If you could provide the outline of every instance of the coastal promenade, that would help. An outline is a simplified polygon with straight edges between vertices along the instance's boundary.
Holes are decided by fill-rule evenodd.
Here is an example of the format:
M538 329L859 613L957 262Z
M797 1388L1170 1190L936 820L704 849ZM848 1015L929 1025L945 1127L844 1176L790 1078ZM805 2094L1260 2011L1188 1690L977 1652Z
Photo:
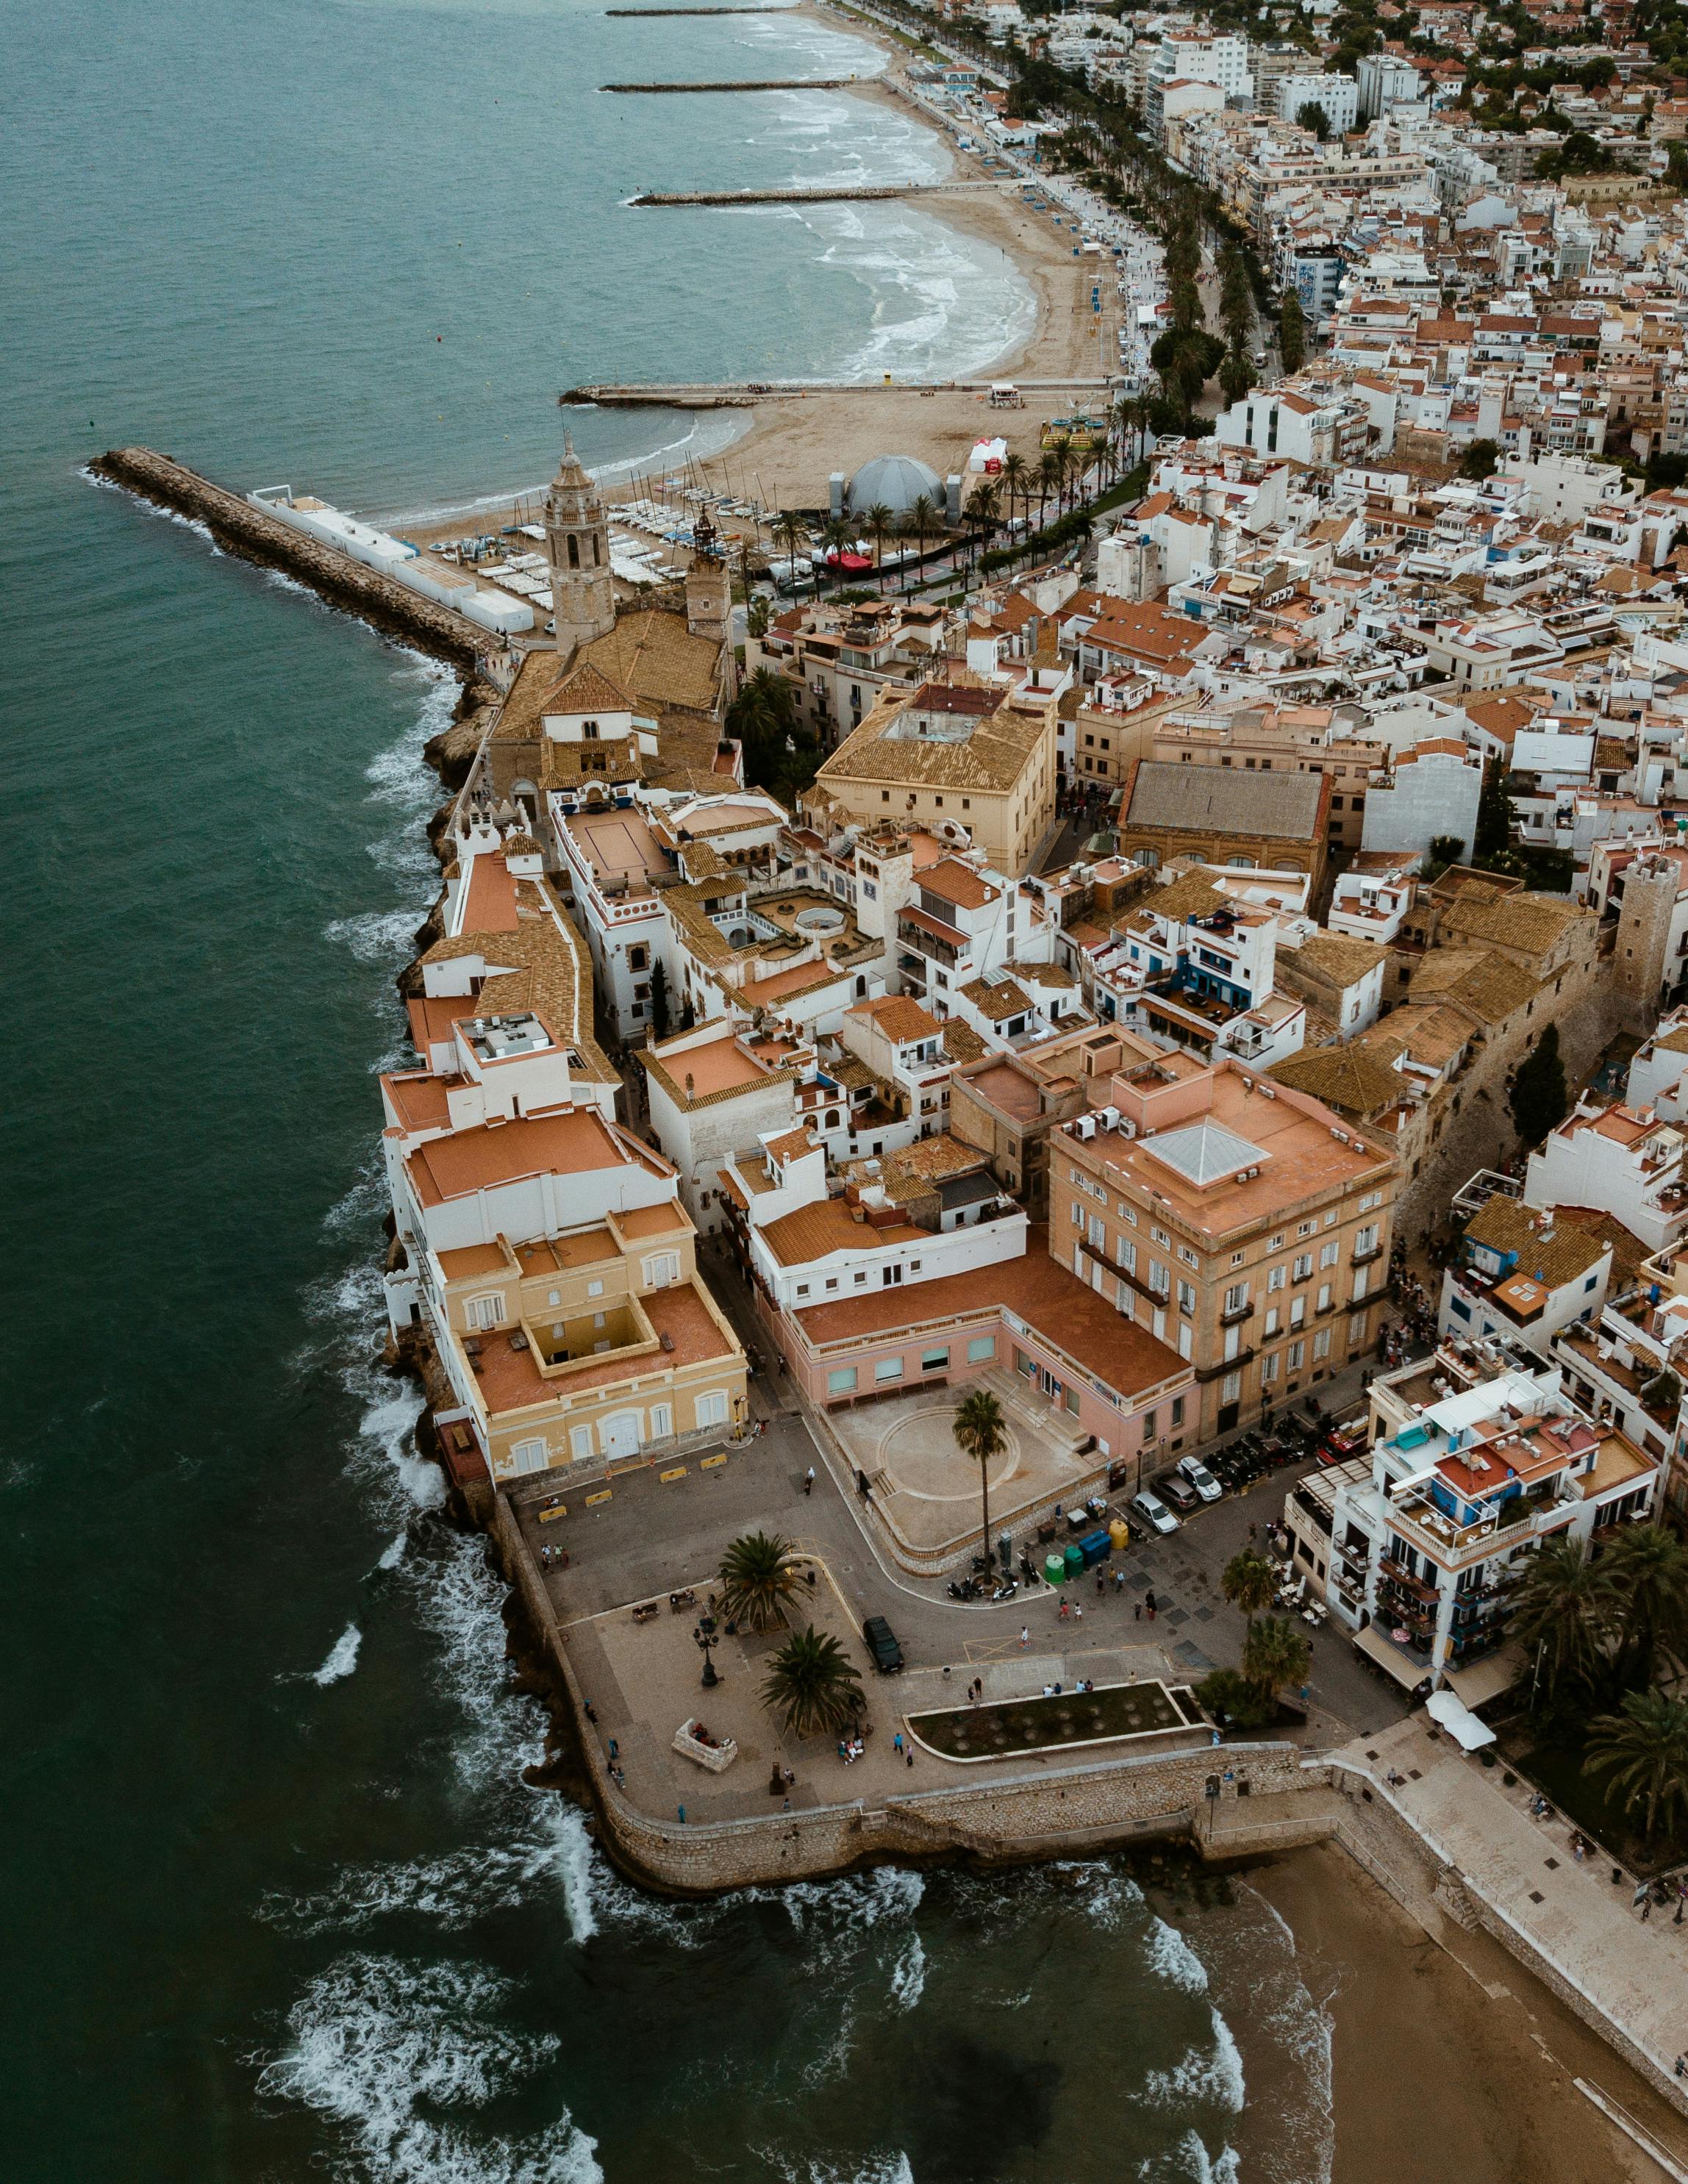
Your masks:
M992 381L960 378L933 381L900 379L892 383L866 382L785 382L604 383L581 386L558 396L559 406L627 407L653 405L696 409L754 407L758 401L840 394L882 397L944 393L988 394ZM1015 382L1022 395L1105 393L1111 382L1106 377L1095 375L1023 379Z
M630 207L647 209L718 208L828 203L899 201L913 198L953 199L988 196L1000 198L1015 187L1011 182L992 180L910 183L888 185L793 186L783 187L728 191L654 192L639 193L625 201Z

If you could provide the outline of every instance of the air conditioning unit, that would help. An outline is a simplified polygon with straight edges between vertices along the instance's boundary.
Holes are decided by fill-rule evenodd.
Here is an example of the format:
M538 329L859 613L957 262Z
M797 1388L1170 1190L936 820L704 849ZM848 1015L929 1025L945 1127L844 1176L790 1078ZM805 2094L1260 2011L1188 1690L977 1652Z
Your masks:
M1075 1128L1079 1137L1087 1141L1093 1140L1096 1132L1096 1117L1088 1114L1077 1118Z

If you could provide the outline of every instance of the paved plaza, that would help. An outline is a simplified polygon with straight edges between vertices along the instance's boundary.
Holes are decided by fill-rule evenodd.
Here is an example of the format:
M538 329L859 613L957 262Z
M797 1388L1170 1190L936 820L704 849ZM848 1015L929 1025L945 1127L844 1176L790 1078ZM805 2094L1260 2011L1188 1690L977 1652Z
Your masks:
M932 1557L955 1563L978 1546L983 1517L979 1466L955 1442L953 1428L959 1394L954 1388L941 1386L831 1413L828 1420L850 1466L870 1481L873 1507L892 1544L928 1563ZM1017 1538L1033 1515L1059 1502L1081 1502L1103 1482L1106 1467L1093 1451L1080 1453L1084 1438L1066 1416L1031 1396L1009 1375L994 1372L978 1383L996 1396L1003 1409L1006 1446L988 1468L992 1538L1006 1529Z

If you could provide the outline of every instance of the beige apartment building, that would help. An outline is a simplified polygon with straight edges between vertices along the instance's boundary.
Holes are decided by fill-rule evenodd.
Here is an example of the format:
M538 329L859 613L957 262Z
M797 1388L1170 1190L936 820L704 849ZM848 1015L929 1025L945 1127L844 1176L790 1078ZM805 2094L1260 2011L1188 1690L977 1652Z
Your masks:
M985 683L961 668L945 680L885 691L859 726L826 761L802 800L803 811L824 831L838 818L865 826L889 817L951 838L953 827L963 827L994 870L1017 878L1026 873L1056 815L1057 694L1028 683L1015 688Z
M1249 707L1228 714L1171 713L1154 722L1150 749L1142 755L1161 762L1216 766L1246 771L1311 772L1329 776L1333 783L1326 823L1329 847L1358 851L1362 846L1366 795L1371 773L1385 768L1390 755L1388 744L1359 733L1365 717L1356 705Z
M1366 1353L1377 1340L1385 1290L1396 1174L1390 1152L1316 1100L1254 1076L1232 1061L1211 1068L1174 1051L1112 1076L1106 1105L1060 1125L1049 1136L1050 1252L1128 1318L1175 1350L1195 1368L1203 1440L1286 1404Z

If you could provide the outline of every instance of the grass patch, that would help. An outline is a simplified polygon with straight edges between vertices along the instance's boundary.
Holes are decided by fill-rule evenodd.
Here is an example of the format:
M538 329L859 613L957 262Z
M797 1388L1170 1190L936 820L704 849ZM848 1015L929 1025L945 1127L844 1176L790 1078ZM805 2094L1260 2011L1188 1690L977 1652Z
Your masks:
M1076 1692L909 1715L909 1725L930 1748L954 1759L973 1760L1011 1757L1107 1740L1118 1740L1206 1726L1189 1692L1170 1688L1157 1681L1148 1681Z

